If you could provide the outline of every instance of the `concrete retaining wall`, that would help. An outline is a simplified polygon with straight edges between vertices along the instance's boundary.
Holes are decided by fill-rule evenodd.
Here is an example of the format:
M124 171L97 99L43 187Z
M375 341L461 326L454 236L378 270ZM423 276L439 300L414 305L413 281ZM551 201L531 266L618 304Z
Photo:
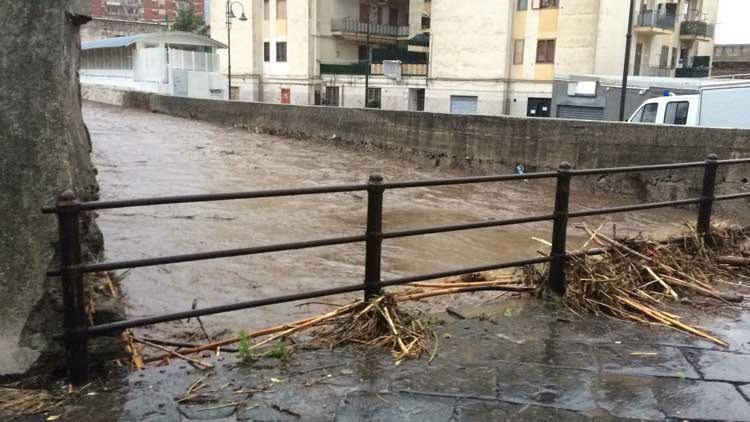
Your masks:
M695 161L701 161L710 153L716 153L722 158L750 157L750 130L664 126L554 119L537 119L495 116L472 116L414 112L218 101L151 95L148 100L149 108L156 112L288 136L334 140L365 144L446 164L486 172L507 172L517 163L523 163L528 171L554 169L563 161L570 162L574 168L593 168ZM698 196L701 169L589 179L591 185L607 191L636 192L643 200L663 200ZM750 190L750 165L721 170L717 191L731 193ZM734 201L733 208L745 209L749 202Z

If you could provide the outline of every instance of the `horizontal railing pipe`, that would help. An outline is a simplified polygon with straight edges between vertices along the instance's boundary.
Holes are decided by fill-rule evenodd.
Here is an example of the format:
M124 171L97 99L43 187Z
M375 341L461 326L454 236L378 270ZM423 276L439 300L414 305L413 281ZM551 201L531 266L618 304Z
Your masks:
M364 284L358 284L319 290L309 292L235 303L191 310L156 316L115 322L93 326L83 330L87 336L96 336L116 331L184 319L271 305L311 299L364 290ZM549 261L550 257L541 257L525 260L515 261L498 264L482 266L415 276L399 278L383 282L381 286L394 286L470 273L522 266L535 264Z
M122 330L184 319L259 307L335 295L359 291L363 290L363 283L358 284L288 295L248 301L191 310L157 316L140 318L97 325L88 328L83 332L89 336L96 336Z
M742 193L732 194L722 195L718 195L714 197L714 201L733 200L737 199L750 198L750 192L746 192Z
M187 195L120 200L87 202L81 204L81 210L95 210L132 207L188 203L208 202L232 200L294 196L362 191L367 189L367 184L355 184L353 185L323 186L319 187L264 190L241 192ZM56 207L44 207L43 213L56 213Z
M84 273L90 273L130 268L134 268L179 263L224 258L303 249L348 244L366 241L366 235L341 237L270 245L190 254L159 257L125 261L107 262L80 266L78 270ZM47 274L52 277L61 275L61 271L51 271Z
M690 199L680 200L660 202L653 203L632 205L591 210L578 211L569 213L570 218L594 216L598 215L619 213L624 212L637 211L669 207L677 205L683 205L696 204L701 202L702 198L692 198Z
M717 160L718 165L723 165L725 164L730 165L737 164L750 163L750 158L740 158L736 159L731 159Z
M404 230L387 232L383 233L383 239L389 239L407 237L458 231L485 228L496 227L545 221L550 221L555 217L552 215L540 215L542 216L525 217L502 220L494 220L483 222L471 223L456 225L432 227L428 228Z
M468 184L506 181L535 179L554 178L556 174L555 172L536 172L538 173L514 174L510 174L486 176L466 177L438 179L432 179L417 181L410 181L385 183L384 186L387 189L391 189L412 188L451 185Z
M677 169L694 168L703 167L706 162L689 162L687 163L666 164L656 165L633 166L625 167L599 168L591 169L585 169L571 170L572 176L598 175L648 171L655 171Z
M404 277L388 280L381 283L382 287L402 285L417 282L455 276L466 274L503 269L549 262L552 258L548 256L489 265L465 268L461 269L427 274L414 276Z

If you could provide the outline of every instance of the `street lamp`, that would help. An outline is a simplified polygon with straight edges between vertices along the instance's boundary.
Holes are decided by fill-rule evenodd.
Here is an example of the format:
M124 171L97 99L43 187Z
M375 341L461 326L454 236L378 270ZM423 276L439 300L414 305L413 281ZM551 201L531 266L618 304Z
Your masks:
M632 38L632 33L634 9L635 0L630 0L628 25L626 39L625 53L621 92L619 114L619 121L625 121L625 107L627 92L627 85L630 62L630 54Z
M248 20L244 12L244 7L240 2L227 0L226 5L225 11L226 19L227 35L228 59L228 99L231 100L231 81L232 77L231 70L231 20L237 18L233 11L233 7L236 5L240 5L241 14L238 19L243 22Z

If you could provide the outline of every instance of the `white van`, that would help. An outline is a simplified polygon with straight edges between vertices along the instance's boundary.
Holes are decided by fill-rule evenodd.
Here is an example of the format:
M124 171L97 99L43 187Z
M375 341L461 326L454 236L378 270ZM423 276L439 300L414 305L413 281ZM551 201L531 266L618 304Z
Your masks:
M642 123L652 123L694 126L698 126L699 113L700 95L685 95L683 96L668 96L650 99L644 102L638 110L632 115L628 121Z
M731 128L750 128L750 83L732 83L734 84L708 86L701 89L699 95L667 96L650 99L644 102L628 120L630 122Z

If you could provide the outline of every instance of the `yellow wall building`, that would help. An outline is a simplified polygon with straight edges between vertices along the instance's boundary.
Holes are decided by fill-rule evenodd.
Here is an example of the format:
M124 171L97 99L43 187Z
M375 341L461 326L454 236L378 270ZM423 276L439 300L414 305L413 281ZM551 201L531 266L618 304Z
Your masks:
M558 75L583 74L617 75L622 72L628 19L628 0L242 0L249 22L232 21L232 74L240 100L363 107L366 78L370 89L371 105L388 109L497 115L501 114L543 116L549 114L553 79ZM711 55L718 0L636 0L631 51L631 74L645 76L706 76L704 62ZM369 78L365 77L368 39L372 49L404 51L400 75L388 74L386 64L371 65ZM225 0L212 0L211 27L213 38L226 43ZM426 54L426 62L410 63L409 52ZM369 18L370 35L365 34Z

